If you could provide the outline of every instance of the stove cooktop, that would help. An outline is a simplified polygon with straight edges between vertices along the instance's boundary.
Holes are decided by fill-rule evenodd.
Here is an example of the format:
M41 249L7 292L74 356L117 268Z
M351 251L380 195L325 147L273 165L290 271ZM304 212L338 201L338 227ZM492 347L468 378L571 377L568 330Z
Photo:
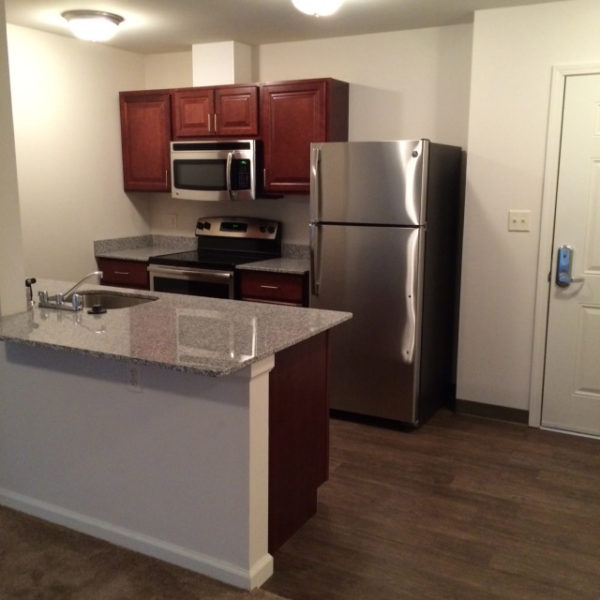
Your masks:
M275 221L249 217L211 217L199 217L196 227L197 249L188 251L163 254L150 257L149 264L188 268L233 270L238 265L281 256L281 225Z
M241 264L274 258L275 256L252 253L222 252L215 252L193 250L153 256L149 258L149 263L169 266L195 268L232 269Z

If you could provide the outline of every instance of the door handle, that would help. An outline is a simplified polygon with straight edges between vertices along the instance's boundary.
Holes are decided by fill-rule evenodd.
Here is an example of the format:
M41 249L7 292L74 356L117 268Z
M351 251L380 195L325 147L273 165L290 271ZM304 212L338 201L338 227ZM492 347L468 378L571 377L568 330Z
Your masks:
M573 278L571 275L574 250L571 246L563 245L558 249L557 256L556 278L555 279L556 284L560 287L567 287L572 283L579 282L583 282L585 278Z
M312 293L315 297L319 297L320 285L320 280L321 244L319 228L318 224L311 223L309 226L310 252L310 267L311 289Z

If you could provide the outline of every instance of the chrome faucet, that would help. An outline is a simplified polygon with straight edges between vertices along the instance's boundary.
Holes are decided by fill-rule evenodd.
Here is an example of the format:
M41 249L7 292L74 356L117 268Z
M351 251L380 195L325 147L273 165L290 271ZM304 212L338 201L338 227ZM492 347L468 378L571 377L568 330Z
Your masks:
M94 276L103 277L102 271L94 271L85 276L64 293L58 293L50 298L47 291L39 291L38 294L39 301L38 302L39 307L46 308L50 308L75 311L81 310L83 307L82 296L74 292L86 281Z
M71 297L75 291L77 289L86 281L91 278L95 276L102 278L104 272L100 271L94 271L86 275L69 289L68 291L62 294L62 298L64 302L69 302Z

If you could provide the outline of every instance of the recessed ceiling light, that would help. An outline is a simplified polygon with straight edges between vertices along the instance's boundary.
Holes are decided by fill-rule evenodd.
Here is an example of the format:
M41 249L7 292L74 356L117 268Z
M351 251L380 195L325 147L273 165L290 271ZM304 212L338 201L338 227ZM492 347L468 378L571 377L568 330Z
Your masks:
M70 29L75 36L82 40L100 42L106 41L112 38L115 34L120 23L124 20L121 16L108 12L93 10L70 10L62 13L62 17L66 20Z
M340 7L343 1L344 0L292 0L293 5L300 11L311 16L329 16L336 12Z

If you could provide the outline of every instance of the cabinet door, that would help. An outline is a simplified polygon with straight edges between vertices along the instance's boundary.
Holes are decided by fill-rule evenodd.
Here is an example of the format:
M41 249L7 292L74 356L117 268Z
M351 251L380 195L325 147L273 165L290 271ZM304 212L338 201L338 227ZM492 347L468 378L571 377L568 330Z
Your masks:
M235 86L215 89L216 131L218 135L243 137L254 136L258 135L258 90L256 86Z
M169 147L170 137L170 95L168 91L155 91L153 92L120 92L120 103L124 189L134 191L168 191L170 187Z
M250 271L240 270L238 274L240 281L240 299L261 302L302 306L308 306L307 280L306 275L257 271Z
M173 90L172 97L173 139L213 136L215 133L213 120L215 111L213 88L194 88L194 89Z
M105 258L97 257L98 268L103 272L102 284L107 285L134 288L149 289L149 277L147 269L147 263L143 262L117 259Z
M325 80L308 80L264 85L261 89L261 125L264 144L264 190L281 193L292 192L309 193L310 158L310 142L337 141L347 140L348 118L348 84L327 79Z

